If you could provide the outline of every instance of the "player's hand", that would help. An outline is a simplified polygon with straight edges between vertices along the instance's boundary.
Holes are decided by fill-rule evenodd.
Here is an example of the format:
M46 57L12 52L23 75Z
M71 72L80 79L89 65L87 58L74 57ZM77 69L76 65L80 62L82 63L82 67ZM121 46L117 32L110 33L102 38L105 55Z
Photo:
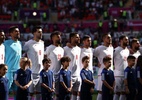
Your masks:
M94 88L91 88L90 91L90 93L94 93Z
M128 94L130 93L130 92L127 86L125 91L127 95Z

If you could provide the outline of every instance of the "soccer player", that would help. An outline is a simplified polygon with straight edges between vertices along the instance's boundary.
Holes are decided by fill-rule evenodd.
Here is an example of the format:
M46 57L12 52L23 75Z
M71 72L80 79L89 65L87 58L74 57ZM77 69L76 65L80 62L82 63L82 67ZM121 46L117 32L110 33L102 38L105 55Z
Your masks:
M88 35L86 35L84 36L82 42L83 40L83 48L81 48L81 53L80 58L81 60L84 56L88 56L90 58L89 62L89 66L88 67L90 68L87 68L93 72L93 55L94 49L90 47L91 45L91 37ZM81 70L83 67L82 62L81 64Z
M95 55L98 59L100 66L99 65L98 76L98 84L97 88L98 92L97 100L102 100L102 85L101 74L103 67L104 69L103 59L104 57L109 56L111 59L111 65L110 69L113 69L113 65L112 61L113 57L113 48L111 44L112 44L112 39L110 34L108 33L104 34L103 34L102 38L103 42L103 44L97 47L94 52L94 57Z
M80 44L80 38L78 33L76 32L72 32L74 33L70 33L69 38L71 47L65 46L64 48L65 56L68 56L71 60L70 64L68 69L70 70L72 75L71 74L72 78L72 86L73 84L72 91L72 100L79 100L80 96L79 98L79 93L81 84L80 71L80 55L81 51L80 47L78 47L79 42Z
M40 39L42 39L42 28L40 26L36 26L32 29L32 33L34 37L32 37L34 38L26 42L23 48L23 49L26 53L28 58L31 59L32 63L31 72L32 70L32 84L30 85L30 89L31 97L34 93L36 96L36 100L40 100L40 89L41 91L40 85L41 87L40 82L40 74L39 74L42 69L43 69L42 62L42 61L44 57L44 42Z
M84 56L82 59L83 67L80 73L80 74L82 81L81 90L80 95L80 99L83 100L92 100L92 94L94 91L94 87L95 85L93 81L93 74L91 70L89 70L89 64L90 60L89 62L90 58L88 56Z
M136 85L135 76L135 72L133 68L132 68L135 64L135 59L137 59L133 56L128 56L127 58L128 66L125 68L124 73L124 82L126 94L126 100L135 100L136 92Z
M45 57L49 57L47 58L51 59L51 65L49 69L52 71L53 71L54 76L55 80L55 89L56 97L58 100L59 88L59 71L61 68L60 60L64 55L64 51L62 47L60 46L61 44L61 32L57 31L53 32L50 36L51 40L52 40L52 44L47 47L46 46Z
M110 69L109 68L111 65L111 58L108 56L107 56L103 58L103 62L105 66L104 69L103 69L101 74L103 83L102 88L102 100L113 100L113 94L115 82L114 75L113 71Z
M5 45L4 47L3 43L5 39L5 34L3 30L0 30L0 64L4 64L5 52Z
M8 68L5 64L0 64L0 99L3 100L8 100L8 90L9 92L8 85L8 80L5 76L6 72L7 72Z
M142 55L141 54L139 50L140 50L140 44L138 39L134 38L133 38L130 43L130 50L129 48L130 52L130 55L134 55L132 56L136 57L137 60L138 56Z
M19 67L19 63L22 53L22 48L21 43L18 39L20 38L20 32L18 27L16 26L11 26L9 29L9 34L11 35L11 39L7 40L4 42L5 50L5 63L8 67L8 71L6 75L6 77L7 77L9 81L8 82L8 89L9 87L10 91L13 91L14 95L15 96L17 88L17 87L13 80L14 80L14 75L16 71L21 67Z
M41 86L42 100L53 100L54 85L55 82L53 72L49 69L51 64L51 60L49 58L45 58L44 60L43 58L42 64L43 62L43 67L44 67L40 73L40 80Z
M119 37L120 46L116 47L114 51L114 66L115 68L114 73L115 79L115 83L114 94L115 92L114 96L114 100L124 100L125 98L124 81L123 83L124 79L124 70L127 66L128 65L127 62L127 58L129 55L129 51L127 47L129 43L128 41L128 37L124 35L123 35Z
M31 66L32 65L31 60L25 57L24 57L20 59L20 69L18 69L14 77L15 84L18 86L16 96L16 100L29 100L28 95L29 97L29 86L31 85L32 81L31 77L32 73L30 69L29 69Z
M59 100L70 100L70 96L72 87L71 75L71 71L68 70L68 67L71 59L69 57L65 56L66 57L62 57L61 60L60 60L63 67L62 68L60 71L59 76L60 76L59 81L60 81L59 86Z

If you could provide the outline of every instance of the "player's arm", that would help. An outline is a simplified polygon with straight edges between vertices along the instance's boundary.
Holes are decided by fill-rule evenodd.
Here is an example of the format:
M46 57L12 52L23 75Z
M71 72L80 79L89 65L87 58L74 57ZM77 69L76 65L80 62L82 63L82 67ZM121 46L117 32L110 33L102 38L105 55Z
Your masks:
M49 47L47 47L44 53L44 58L47 58L49 55L51 51L50 52Z
M41 86L48 90L50 92L51 92L51 88L45 84L43 78L42 73L40 76L40 80Z
M103 72L102 75L102 81L105 86L109 89L113 91L113 87L111 87L108 83L105 78L105 74Z
M129 94L128 83L127 79L128 75L128 72L125 71L124 74L124 80L125 90L127 94Z
M29 83L23 87L26 89L32 84L32 72L30 75L31 77Z
M65 84L63 79L63 75L61 74L60 74L60 83L64 88L64 89L68 91L68 88Z
M94 82L87 79L84 73L82 71L81 76L82 80L86 83L91 84L89 85L94 85Z
M18 82L17 76L17 72L14 77L14 81L16 85L22 89L23 89L23 86L19 84L21 83Z
M139 69L137 71L137 77L140 83L142 84L142 78L140 76L141 73Z

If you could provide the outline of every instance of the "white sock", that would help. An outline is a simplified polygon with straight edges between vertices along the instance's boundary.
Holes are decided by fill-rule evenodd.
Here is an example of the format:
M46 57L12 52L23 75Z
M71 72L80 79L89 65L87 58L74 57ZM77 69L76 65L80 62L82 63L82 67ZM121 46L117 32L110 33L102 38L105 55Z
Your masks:
M126 95L120 95L120 96L119 100L126 100Z
M97 100L102 100L102 94L98 93L97 98Z
M77 96L77 100L80 100L80 96Z
M114 100L119 100L119 95L118 94L114 94L113 99Z
M77 96L76 95L72 95L71 100L77 100Z

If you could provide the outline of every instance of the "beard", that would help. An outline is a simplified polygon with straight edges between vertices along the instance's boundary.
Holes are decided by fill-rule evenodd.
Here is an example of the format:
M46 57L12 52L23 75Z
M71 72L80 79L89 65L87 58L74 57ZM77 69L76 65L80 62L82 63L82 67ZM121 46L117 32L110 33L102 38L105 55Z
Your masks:
M123 46L128 46L128 43L123 43Z
M61 44L61 40L57 40L56 42L57 44Z
M78 40L74 42L78 45L79 43L80 45L80 40Z
M139 50L139 47L135 47L135 50Z

